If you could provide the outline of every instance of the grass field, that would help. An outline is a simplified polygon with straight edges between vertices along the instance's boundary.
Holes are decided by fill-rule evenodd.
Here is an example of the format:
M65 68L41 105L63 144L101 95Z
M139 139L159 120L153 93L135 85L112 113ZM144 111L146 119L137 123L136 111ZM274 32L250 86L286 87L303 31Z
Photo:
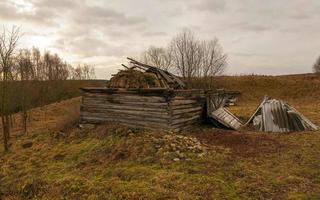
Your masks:
M5 154L0 147L0 199L194 199L320 199L320 131L312 132L281 134L262 133L247 129L232 131L213 129L207 124L182 133L177 136L171 133L157 132L125 127L114 124L108 124L95 127L84 127L80 129L76 126L79 116L80 97L43 107L33 110L28 134L23 136L18 128L13 131L11 152ZM213 81L213 86L242 91L238 106L228 108L242 119L248 119L263 97L267 95L287 101L316 124L320 126L320 77L312 75L277 76L261 76L219 77ZM47 115L45 120L43 116L46 109ZM20 118L16 115L16 124Z

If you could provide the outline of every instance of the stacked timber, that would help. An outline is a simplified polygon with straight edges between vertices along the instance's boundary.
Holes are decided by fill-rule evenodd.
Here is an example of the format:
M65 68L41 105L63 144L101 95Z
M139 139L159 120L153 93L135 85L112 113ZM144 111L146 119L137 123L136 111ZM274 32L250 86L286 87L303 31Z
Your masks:
M154 129L169 130L177 131L190 126L202 120L204 104L202 91L198 90L182 90L158 89L121 89L99 88L83 88L84 93L81 106L81 119L82 123L92 123L117 122L132 126Z

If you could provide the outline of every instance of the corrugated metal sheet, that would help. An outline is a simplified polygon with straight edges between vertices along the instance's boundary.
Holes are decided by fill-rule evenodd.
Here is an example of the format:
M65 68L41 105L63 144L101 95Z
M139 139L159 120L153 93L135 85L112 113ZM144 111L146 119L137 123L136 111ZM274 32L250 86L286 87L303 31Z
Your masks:
M266 96L263 101L252 116L247 123L248 124L252 123L255 127L261 131L270 132L285 132L298 131L313 130L317 130L317 126L313 124L313 123L292 107L286 103L280 100L272 99Z
M207 100L207 116L208 118L215 127L220 128L224 128L237 130L238 129L242 126L242 122L240 120L224 107L226 103L226 101L228 97L227 95L216 93L218 94L212 94L208 95Z
M212 122L213 119L215 121L213 123L217 126L221 128L225 128L237 130L238 129L242 126L242 122L239 119L226 109L222 107L214 111L210 114L210 118ZM220 126L223 125L222 127Z

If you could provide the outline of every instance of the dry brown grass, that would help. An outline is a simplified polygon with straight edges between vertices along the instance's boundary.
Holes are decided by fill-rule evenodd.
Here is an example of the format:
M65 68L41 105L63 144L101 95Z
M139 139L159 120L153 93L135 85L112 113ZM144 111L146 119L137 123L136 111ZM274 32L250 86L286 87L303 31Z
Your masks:
M84 131L72 126L77 120L79 116L79 98L69 100L47 106L47 119L44 120L44 108L34 108L28 135L15 134L12 138L11 152L4 154L0 154L0 195L5 199L59 199L63 198L70 199L255 199L320 199L320 131L310 132L279 134L271 134L258 132L247 129L232 131L213 129L209 126L198 127L192 130L181 133L187 136L194 136L209 148L207 156L178 162L167 160L155 153L154 144L148 139L150 135L161 138L161 132L132 129L117 125L103 125L91 130ZM256 108L265 94L287 101L295 107L316 124L320 124L319 84L319 78L311 75L302 76L266 77L220 77L216 79L216 86L234 90L241 89L243 94L237 106L228 108L234 113L244 119L248 118ZM32 147L23 149L22 145L32 141Z

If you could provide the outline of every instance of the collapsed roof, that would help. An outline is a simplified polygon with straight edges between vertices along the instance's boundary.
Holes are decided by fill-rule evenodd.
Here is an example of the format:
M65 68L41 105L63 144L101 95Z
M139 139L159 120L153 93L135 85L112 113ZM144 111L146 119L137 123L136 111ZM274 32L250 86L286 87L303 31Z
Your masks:
M233 98L233 99L241 93L233 91L227 92L221 90L221 91L217 93L207 94L207 99L206 103L207 107L207 117L210 122L217 128L230 129L236 130L243 126L242 122L234 115L228 110L225 107L227 103L228 99Z
M107 84L107 87L114 88L164 88L181 89L185 89L186 86L184 82L176 76L172 74L167 71L160 69L156 67L141 63L131 58L127 58L133 66L129 67L123 65L127 70L122 70L118 73L113 76Z
M270 98L271 97L265 97L264 99L247 123L247 124L251 124L255 127L261 131L270 132L288 132L301 131L316 130L319 128L309 120L295 109L283 101Z

